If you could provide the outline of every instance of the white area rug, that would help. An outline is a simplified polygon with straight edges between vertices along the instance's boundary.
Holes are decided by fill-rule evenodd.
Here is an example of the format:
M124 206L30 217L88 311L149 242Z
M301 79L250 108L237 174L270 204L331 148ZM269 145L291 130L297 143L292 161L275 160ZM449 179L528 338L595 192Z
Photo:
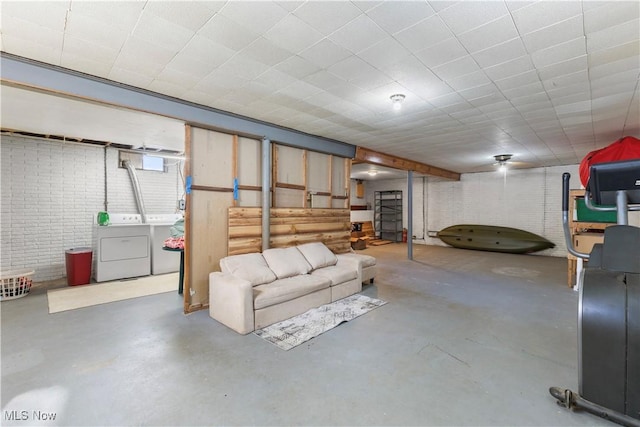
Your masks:
M160 275L148 276L136 279L97 283L70 287L62 289L49 290L47 293L49 310L49 314L118 301L173 291L177 293L179 278L178 272Z
M360 294L356 294L334 302L313 309L294 317L271 325L263 329L255 331L254 334L270 342L284 350L289 350L343 323L353 319L385 304L385 301L368 297Z

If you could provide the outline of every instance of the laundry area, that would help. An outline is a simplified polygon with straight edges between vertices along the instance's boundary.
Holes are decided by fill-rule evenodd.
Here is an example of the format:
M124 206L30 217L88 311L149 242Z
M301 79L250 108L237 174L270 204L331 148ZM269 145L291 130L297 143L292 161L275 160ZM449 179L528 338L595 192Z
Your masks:
M183 220L183 211L179 209L179 200L184 199L181 169L184 161L175 155L172 159L161 157L157 149L148 156L159 165L156 170L144 168L142 151L134 154L130 149L64 141L24 135L2 135L3 189L13 189L7 200L12 208L2 215L10 238L3 245L3 264L11 265L21 258L28 260L34 272L32 278L34 282L74 286L179 272L181 255L177 250L163 250L165 241L171 238L173 225Z

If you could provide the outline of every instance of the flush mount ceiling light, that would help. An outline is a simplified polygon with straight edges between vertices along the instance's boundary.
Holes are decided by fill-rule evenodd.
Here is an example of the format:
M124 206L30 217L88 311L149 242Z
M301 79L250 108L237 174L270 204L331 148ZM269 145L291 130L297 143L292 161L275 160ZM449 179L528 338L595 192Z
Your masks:
M498 155L495 155L494 158L499 166L499 170L501 171L505 171L507 166L507 162L511 159L513 155L511 154L502 154Z
M400 110L403 102L405 98L405 94L395 94L390 96L390 98L393 104L393 108L396 110Z

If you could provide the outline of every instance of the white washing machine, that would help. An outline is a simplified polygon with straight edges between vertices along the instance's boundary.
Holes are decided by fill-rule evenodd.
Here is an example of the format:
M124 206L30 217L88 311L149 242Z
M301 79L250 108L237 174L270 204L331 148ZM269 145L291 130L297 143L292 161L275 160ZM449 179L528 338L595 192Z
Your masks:
M93 264L94 279L99 282L150 275L151 266L151 249L150 245L151 237L150 224L142 224L142 217L138 214L115 214L109 213L109 225L103 226L94 224L93 233L93 245L94 251Z
M180 267L180 252L163 250L163 244L166 239L170 237L170 229L178 220L182 218L182 214L148 214L146 217L147 222L151 227L151 274L153 275L170 273L179 271Z

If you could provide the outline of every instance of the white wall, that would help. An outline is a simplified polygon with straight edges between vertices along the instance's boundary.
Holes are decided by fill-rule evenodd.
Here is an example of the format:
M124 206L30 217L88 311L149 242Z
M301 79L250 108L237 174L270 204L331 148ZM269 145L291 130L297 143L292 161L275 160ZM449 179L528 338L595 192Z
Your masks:
M66 249L83 246L91 246L92 230L97 211L104 210L105 190L105 152L107 172L106 176L108 212L136 213L137 209L127 170L118 167L118 150L85 144L67 143L31 138L3 135L0 140L1 187L0 218L0 267L4 270L26 268L35 270L34 281L59 279L66 275L64 256ZM137 170L137 173L147 213L174 213L182 191L182 186L175 163L167 173Z
M556 244L555 248L543 251L537 254L566 257L566 250L562 225L561 199L562 185L562 173L567 172L572 173L571 188L580 188L578 165L514 170L509 170L506 176L498 172L463 174L460 181L452 181L430 178L414 178L414 212L413 217L415 242L433 245L445 245L441 240L427 236L429 231L436 232L451 225L469 223L505 226L526 230L545 237ZM365 181L365 202L358 204L374 203L374 191L403 190L403 223L406 228L407 214L406 180ZM640 222L640 212L631 212L629 223L637 226Z

